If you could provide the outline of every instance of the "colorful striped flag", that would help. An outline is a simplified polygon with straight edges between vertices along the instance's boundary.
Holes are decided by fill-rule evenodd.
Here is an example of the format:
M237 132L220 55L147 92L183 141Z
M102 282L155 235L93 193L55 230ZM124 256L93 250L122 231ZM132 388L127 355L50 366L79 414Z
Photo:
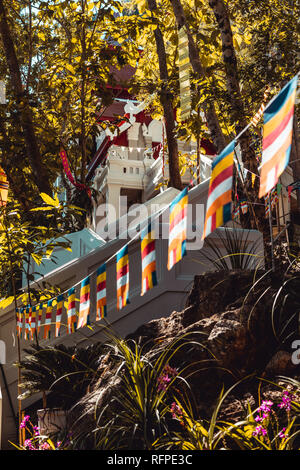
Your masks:
M278 202L279 199L278 198L277 185L276 187L272 189L272 191L265 196L264 195L265 205L265 217L267 218L269 217L270 209L270 204L271 206L271 210L272 212Z
M172 202L170 205L169 226L169 234L168 257L168 270L171 270L174 265L179 261L186 255L187 221L188 192L187 186Z
M30 310L31 310L29 306L25 308L25 325L24 338L25 340L29 340L30 338L30 314L31 314Z
M0 206L5 206L7 202L8 193L9 185L6 175L2 168L0 166Z
M98 321L106 317L107 313L107 309L106 288L106 264L103 264L98 268L97 273L97 277L96 281L97 287L96 286L97 292L97 296L96 300L97 304L96 311L96 321Z
M56 317L55 338L60 336L60 332L62 316L63 304L64 300L64 296L62 294L57 297Z
M37 333L39 336L40 330L42 317L43 309L44 306L43 303L40 303L38 307L38 314L37 329Z
M31 310L30 324L31 338L33 340L35 336L36 328L36 306L33 306Z
M238 204L237 206L235 206L232 212L233 219L237 221L239 219L240 213L240 208Z
M90 310L90 277L86 277L81 283L80 294L80 302L79 311L78 324L77 328L81 328L85 326L90 324L89 318Z
M18 337L21 338L22 338L23 320L23 316L24 308L18 308L16 309L17 321L17 330L16 332Z
M74 333L76 329L77 319L76 311L75 294L75 289L73 286L68 292L68 305L67 316L68 330L68 334Z
M154 231L151 227L151 223L149 223L141 233L141 247L142 269L142 286L141 295L143 295L152 288L157 285L156 263L155 242L155 235Z
M212 164L212 171L211 175L207 202L206 215L202 240L206 237L218 227L222 226L232 218L231 211L232 190L234 151L235 141L232 141L214 160Z
M245 215L248 211L248 204L246 200L242 200L241 202L240 200L240 205L242 214Z
M49 300L47 304L46 312L45 315L44 334L44 339L50 339L51 331L52 313L52 306L53 300Z
M259 195L260 198L267 194L277 184L279 177L288 165L291 148L293 127L293 121L297 84L297 75L286 85L276 97L274 101L268 106L264 114L263 139L263 146Z
M117 253L117 265L116 269L117 273L117 309L120 310L124 307L129 303L129 262L128 249L128 245L127 245Z

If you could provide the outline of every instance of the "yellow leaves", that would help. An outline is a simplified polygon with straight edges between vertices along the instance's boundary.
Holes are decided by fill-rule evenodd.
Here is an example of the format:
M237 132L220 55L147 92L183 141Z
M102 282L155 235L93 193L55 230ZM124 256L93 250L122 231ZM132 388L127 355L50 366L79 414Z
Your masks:
M241 49L241 45L243 40L242 36L238 34L235 34L233 38L233 43L235 48L239 51Z
M65 63L64 66L64 68L68 70L71 74L75 75L76 73L75 69L74 68L71 64Z
M34 253L32 253L32 257L36 264L39 266L42 264L42 256L38 255Z
M250 423L244 426L243 430L245 437L250 439L253 435L254 430L255 431L257 423L256 425L255 421L252 423Z
M9 306L13 303L14 299L14 298L15 297L11 296L0 300L0 308L3 309L7 308Z
M87 10L90 11L94 9L95 7L94 2L89 2L87 5Z
M135 2L138 8L140 13L142 13L146 11L147 9L148 4L146 0L138 0Z
M54 199L49 196L49 195L45 193L41 193L40 195L44 202L49 205L58 208L60 204L60 202L58 198L57 194L55 194Z
M42 40L43 41L47 40L46 39L46 37L44 33L43 32L39 32L38 34L38 38Z

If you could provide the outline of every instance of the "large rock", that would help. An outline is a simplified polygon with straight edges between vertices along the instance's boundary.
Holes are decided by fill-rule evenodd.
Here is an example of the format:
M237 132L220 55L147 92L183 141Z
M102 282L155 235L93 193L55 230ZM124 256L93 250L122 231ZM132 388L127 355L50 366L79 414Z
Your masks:
M287 375L295 370L296 367L292 362L290 353L286 351L277 351L275 354L268 363L265 369L265 374L269 376L283 375Z
M272 331L271 314L273 300L282 279L266 278L253 289L254 272L240 271L233 272L223 271L196 276L185 309L180 312L174 312L168 317L162 317L143 325L126 338L136 340L143 348L143 352L151 359L175 340L185 335L190 341L190 345L185 345L172 359L172 366L181 368L190 365L193 373L189 379L199 410L209 412L209 403L214 406L213 402L220 392L223 385L228 386L250 374L262 375L267 367L268 373L274 372L282 375L290 368L290 357L283 352L274 356L277 345ZM110 356L106 356L99 364L103 372L93 391L85 400L85 408L94 412L95 403L103 405L108 402L112 393L117 393L118 381L115 375L118 366L110 363ZM256 273L256 280L261 273Z

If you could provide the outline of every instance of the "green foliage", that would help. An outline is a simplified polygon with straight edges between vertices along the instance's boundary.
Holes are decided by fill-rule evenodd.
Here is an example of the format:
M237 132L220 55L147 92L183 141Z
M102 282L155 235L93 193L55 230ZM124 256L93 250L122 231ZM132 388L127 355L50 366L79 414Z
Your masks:
M45 194L41 194L44 205L33 208L29 214L23 211L20 204L11 202L1 208L0 233L0 256L1 268L0 291L1 295L0 308L4 308L13 302L16 293L16 300L21 300L25 305L32 304L51 296L60 290L49 286L44 283L44 289L30 284L34 279L34 275L39 273L30 271L34 261L38 266L42 264L44 259L51 259L55 263L56 257L53 250L58 247L70 250L70 242L64 237L76 223L78 217L83 211L75 207L70 207L66 203L60 202L57 195L52 198ZM27 281L28 290L25 294L19 291L22 273Z
M300 319L300 300L299 296L300 280L300 276L295 275L284 281L276 293L272 307L272 326L274 335L281 344L290 344L292 340L299 336L300 330L299 331Z
M250 231L241 237L242 232L236 229L225 228L222 231L216 230L217 238L213 241L208 238L205 241L207 248L202 249L201 252L205 259L211 262L216 270L233 270L246 269L254 270L263 261L263 254L257 254L257 249L261 240L253 242L249 241Z
M249 313L248 322L249 327L252 315L256 308L261 302L265 302L266 297L271 297L270 320L270 331L272 331L275 339L280 346L290 348L290 345L294 339L298 338L299 334L299 311L300 307L299 298L299 286L300 278L298 272L292 275L287 272L283 275L278 273L274 274L270 271L267 271L255 281L245 297L244 303L246 303L250 295L255 294L257 298L252 308Z
M200 346L198 342L188 340L188 334L175 340L163 350L159 350L157 354L151 359L143 353L143 349L136 342L122 340L110 334L111 343L107 345L111 350L110 359L114 361L116 365L114 372L114 381L117 385L116 392L112 391L108 400L98 406L98 400L96 400L94 413L95 427L90 434L94 442L93 447L101 450L122 449L142 449L149 450L153 449L155 441L168 431L168 420L170 416L170 388L176 394L181 394L188 385L184 377L186 371L184 367L179 371L170 366L174 357L178 355L184 347ZM77 443L87 437L86 432L77 436Z
M24 399L37 393L45 392L49 392L57 404L67 409L69 408L86 393L88 388L97 377L97 367L99 359L103 351L103 346L99 343L83 348L78 348L75 346L68 347L63 345L49 346L42 348L32 345L30 349L25 349L25 358L16 366L21 367L22 378L22 382L21 386L24 391L19 398Z

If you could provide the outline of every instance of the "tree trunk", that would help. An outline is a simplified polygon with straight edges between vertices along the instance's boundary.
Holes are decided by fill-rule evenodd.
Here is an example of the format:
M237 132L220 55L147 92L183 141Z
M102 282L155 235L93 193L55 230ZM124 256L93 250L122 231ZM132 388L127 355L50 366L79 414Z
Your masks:
M22 84L20 69L15 50L9 26L7 20L6 13L3 0L0 0L0 33L2 40L12 86L20 115L20 121L23 131L26 149L27 154L32 171L34 181L40 192L45 192L50 195L52 194L48 172L42 161L36 137L30 108L27 97Z
M1 165L5 173L10 187L15 197L22 206L25 211L30 210L29 196L31 192L31 188L22 171L18 169L17 165L18 163L18 159L22 158L18 153L14 153L10 158L7 158L8 150L11 144L4 125L2 118L0 116L0 134L2 138L0 146L2 154Z
M233 121L235 124L236 133L239 134L247 125L246 111L240 89L236 56L233 41L233 36L228 11L223 0L209 0L209 4L214 13L220 31L222 44L222 52L226 75L226 84L231 106L231 113ZM243 164L251 173L248 172L244 182L244 187L245 195L252 206L251 228L256 228L263 233L266 251L270 241L270 232L268 220L265 217L265 209L262 201L258 200L259 178L255 178L255 182L252 186L252 173L258 175L258 164L255 152L252 146L252 140L250 132L246 131L239 139Z
M205 75L205 71L201 63L198 48L190 31L189 26L186 20L185 14L180 0L171 0L171 3L179 30L185 26L188 39L189 55L190 61L193 69L199 78L203 78ZM213 103L204 102L204 111L208 128L210 132L212 140L216 148L218 153L220 153L226 145L225 137L222 132L216 112L215 107Z
M167 60L163 36L159 27L154 32L157 52L159 64L160 78L163 83L160 99L164 112L168 150L169 164L170 186L171 186L182 191L182 183L179 169L178 152L178 145L175 136L175 123L173 105L172 106L173 98L168 86L169 76L167 66ZM157 8L156 0L148 0L148 7L151 12L155 12Z
M293 173L294 181L300 181L300 148L299 135L297 117L296 108L294 112L293 133L293 137L292 144L290 162L291 160L291 166L293 170ZM297 190L297 201L298 211L300 211L300 190Z

